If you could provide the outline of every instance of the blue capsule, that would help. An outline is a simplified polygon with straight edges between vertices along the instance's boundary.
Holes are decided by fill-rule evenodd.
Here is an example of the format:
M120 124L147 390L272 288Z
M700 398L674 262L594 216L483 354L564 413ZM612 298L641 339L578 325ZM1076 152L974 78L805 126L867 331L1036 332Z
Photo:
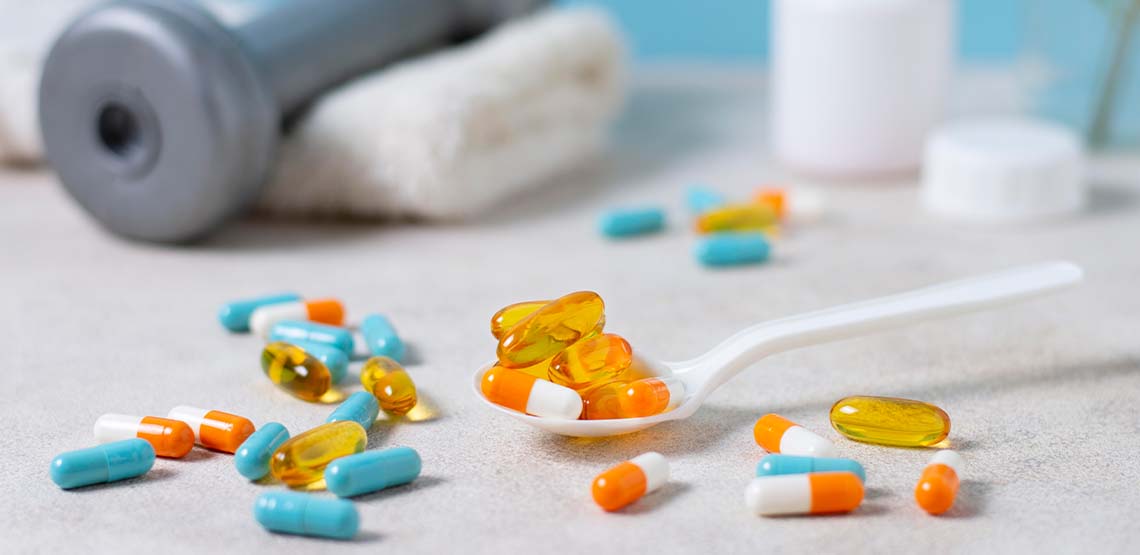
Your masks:
M719 192L703 186L691 186L686 190L685 197L686 203L691 213L695 215L699 215L724 205L728 202L727 198Z
M252 433L239 447L234 456L234 463L239 473L250 480L257 480L268 474L270 461L276 449L291 437L288 431L282 424L275 422L269 422Z
M335 348L343 352L346 356L350 356L354 349L354 340L351 332L346 328L305 321L288 320L276 323L271 329L268 342L281 341L293 344L300 342L308 342L320 344Z
M861 464L854 460L843 458L822 458L777 454L771 454L762 458L757 466L756 473L758 477L764 476L834 471L846 471L856 474L861 481L865 482L865 471Z
M155 451L148 441L136 437L84 449L62 453L52 460L50 466L50 477L60 488L69 489L95 484L117 481L142 475L151 469L155 461Z
M665 215L664 210L654 207L646 207L644 208L626 208L609 210L601 215L598 223L600 232L604 235L611 238L620 238L656 232L662 230L665 225Z
M254 516L258 523L270 531L301 535L326 537L337 539L350 539L357 533L359 526L359 516L352 502L341 499L322 498L310 494L285 491L265 492L256 499L254 506Z
M361 391L352 394L333 411L326 420L326 423L347 420L359 423L365 430L369 430L376 420L380 409L378 401L371 392Z
M232 301L225 304L219 309L218 318L221 324L231 332L249 332L249 321L253 311L260 307L302 300L301 296L295 293L280 293L256 298Z
M362 321L360 329L368 350L372 356L386 356L400 363L404 362L405 347L392 324L385 316L377 314L367 315Z
M767 238L761 233L718 233L709 236L698 243L694 252L697 259L706 266L721 266L757 263L767 260L770 252L770 248Z
M340 382L346 377L349 364L349 356L338 348L330 346L326 344L309 341L294 341L293 345L304 350L311 356L317 359L326 366L330 373L332 383L336 384Z
M327 490L341 497L349 497L377 491L385 488L409 483L419 476L422 466L420 457L414 449L407 447L396 447L377 451L369 451L336 459L329 463L324 472Z

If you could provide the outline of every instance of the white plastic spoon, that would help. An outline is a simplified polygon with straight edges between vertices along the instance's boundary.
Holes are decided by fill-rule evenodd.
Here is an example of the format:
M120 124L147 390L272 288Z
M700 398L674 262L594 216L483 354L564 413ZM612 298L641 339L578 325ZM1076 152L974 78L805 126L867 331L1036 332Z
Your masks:
M473 386L478 397L495 409L528 424L562 435L582 437L602 437L635 432L662 422L687 418L695 413L707 396L742 370L764 357L789 350L904 326L921 322L1005 305L1056 291L1081 282L1084 271L1073 263L1060 261L1036 264L984 276L949 282L904 293L836 307L758 324L742 330L703 355L687 361L677 362L662 362L639 358L639 363L646 365L659 376L673 376L684 382L685 400L673 410L649 417L601 420L571 420L531 416L490 402L481 394L482 375L495 364L489 363L475 372Z

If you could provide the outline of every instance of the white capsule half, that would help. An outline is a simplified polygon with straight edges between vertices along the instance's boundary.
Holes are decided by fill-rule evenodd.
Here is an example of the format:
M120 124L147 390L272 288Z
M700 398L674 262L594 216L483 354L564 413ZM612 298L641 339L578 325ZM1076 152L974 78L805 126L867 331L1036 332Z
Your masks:
M960 454L952 450L940 450L933 456L927 466L938 464L945 465L954 470L956 474L960 475L965 466L965 460Z
M669 477L669 465L667 460L662 454L655 452L647 452L629 460L629 462L639 467L645 475L646 479L646 493L652 492L658 489L668 481Z
M826 458L833 458L838 457L838 452L830 441L798 425L787 429L780 441L780 454L797 455Z
M250 318L250 330L263 338L267 338L274 324L287 320L294 320L303 321L308 319L309 315L305 302L290 302L259 307L255 309Z
M139 430L142 423L143 417L118 414L104 414L97 419L94 426L94 435L96 443L109 443L138 437Z
M525 412L535 416L573 420L578 419L582 411L582 400L580 395L572 389L541 379L536 379L527 400Z

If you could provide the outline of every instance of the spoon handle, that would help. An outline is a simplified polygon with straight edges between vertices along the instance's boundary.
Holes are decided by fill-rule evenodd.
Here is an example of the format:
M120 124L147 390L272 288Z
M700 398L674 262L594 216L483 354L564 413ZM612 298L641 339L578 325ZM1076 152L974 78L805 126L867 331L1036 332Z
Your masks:
M903 293L840 306L759 324L742 330L693 362L695 367L708 369L711 374L705 389L706 394L725 382L741 370L763 357L784 351L955 315L1001 306L1059 290L1082 281L1083 270L1071 262L1057 261L1031 265L982 276L943 283Z

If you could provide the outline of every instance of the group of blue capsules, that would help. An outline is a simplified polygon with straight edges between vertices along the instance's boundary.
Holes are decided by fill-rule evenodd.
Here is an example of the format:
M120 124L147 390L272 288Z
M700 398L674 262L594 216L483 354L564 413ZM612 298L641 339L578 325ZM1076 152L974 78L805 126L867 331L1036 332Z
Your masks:
M266 483L268 475L291 488L307 490L327 489L335 499L301 491L272 491L261 494L255 501L253 515L264 528L276 532L351 540L359 530L359 515L350 498L413 482L420 474L423 461L414 449L401 446L367 452L368 431L376 422L382 409L391 416L405 415L417 405L416 389L402 366L405 346L385 316L366 316L360 327L367 353L357 353L353 331L343 326L344 306L334 299L306 301L291 292L225 303L218 317L224 327L233 332L253 331L270 341L260 358L265 374L283 390L305 401L322 402L344 399L321 425L292 437L284 425L272 421L258 428L247 418L221 411L184 406L173 408L165 418L106 414L97 419L94 429L97 446L58 454L50 464L50 477L60 488L69 489L139 477L151 470L157 457L183 458L196 444L209 450L233 454L237 472L251 481ZM330 386L346 377L349 361L358 355L370 356L361 371L361 381L367 390L344 397Z
M771 254L771 242L780 236L782 225L788 223L803 223L818 220L822 214L822 198L818 192L804 189L786 189L775 187L760 187L749 202L732 202L718 191L702 186L692 186L686 192L686 203L694 218L694 229L701 237L694 250L694 257L702 264L709 267L732 266L761 263L767 261ZM663 208L651 206L609 209L600 216L598 224L600 233L607 238L620 239L661 232L666 227L666 214Z

